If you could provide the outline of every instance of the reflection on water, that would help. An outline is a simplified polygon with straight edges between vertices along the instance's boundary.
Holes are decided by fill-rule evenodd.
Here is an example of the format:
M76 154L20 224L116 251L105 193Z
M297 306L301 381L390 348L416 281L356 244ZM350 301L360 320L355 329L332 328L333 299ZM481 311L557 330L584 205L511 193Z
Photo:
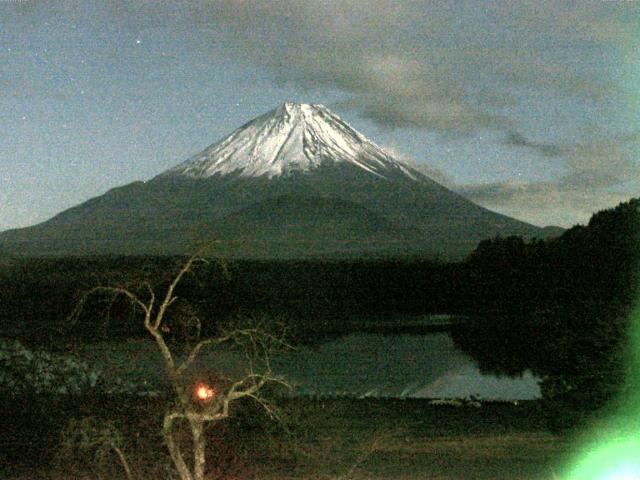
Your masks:
M528 372L516 379L481 374L473 360L456 349L449 335L444 332L425 335L393 335L355 334L323 344L318 347L299 350L277 359L273 367L297 385L297 390L303 394L399 397L444 398L475 396L484 399L532 399L541 397L536 378Z
M285 378L297 388L293 391L304 394L326 396L342 395L360 397L370 396L383 397L457 398L474 396L483 399L534 399L540 397L540 390L535 377L528 373L519 378L497 377L480 373L473 360L456 349L448 333L410 334L378 334L358 333L326 342L314 348L303 348L272 358L273 371ZM100 384L116 391L154 391L166 384L162 360L153 341L139 339L89 348L82 357L102 373ZM227 351L210 351L206 350L196 363L197 367L214 372L224 372L232 378L246 374L246 359L241 355Z

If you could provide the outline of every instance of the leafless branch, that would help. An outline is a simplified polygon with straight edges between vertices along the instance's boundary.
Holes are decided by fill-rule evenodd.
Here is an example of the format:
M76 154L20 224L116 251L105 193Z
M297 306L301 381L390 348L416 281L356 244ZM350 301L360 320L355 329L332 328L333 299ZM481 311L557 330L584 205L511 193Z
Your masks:
M198 253L191 256L182 267L169 286L165 294L164 300L161 304L155 319L154 328L159 329L167 309L172 304L178 299L174 295L175 289L182 279L192 268L197 261L206 262Z
M199 342L192 348L187 357L177 368L177 373L182 373L190 367L200 354L203 349L210 346L214 345L218 345L229 341L232 337L228 334L227 336L202 340Z
M163 358L167 375L178 400L177 405L165 414L162 431L165 442L181 480L204 480L205 442L204 428L205 422L219 421L228 417L230 404L243 398L251 398L263 407L269 415L274 416L274 409L258 392L268 383L288 384L282 379L274 376L271 368L270 357L274 351L291 348L281 337L255 327L245 328L229 328L216 337L198 341L194 347L189 349L185 359L177 365L173 355L163 335L163 321L168 310L178 299L174 292L184 277L193 267L196 262L206 261L196 254L188 258L165 291L156 309L157 295L149 282L142 283L148 292L148 298L146 302L130 290L123 287L98 286L86 292L82 297L72 315L73 319L77 320L88 298L93 295L103 293L125 297L134 305L140 308L144 314L144 326L154 339ZM242 377L217 393L217 398L210 404L199 404L193 400L188 377L186 373L206 348L230 342L240 348L247 358L248 369ZM174 422L181 419L188 420L192 435L193 468L188 465L174 436ZM200 322L197 318L198 330L200 330Z

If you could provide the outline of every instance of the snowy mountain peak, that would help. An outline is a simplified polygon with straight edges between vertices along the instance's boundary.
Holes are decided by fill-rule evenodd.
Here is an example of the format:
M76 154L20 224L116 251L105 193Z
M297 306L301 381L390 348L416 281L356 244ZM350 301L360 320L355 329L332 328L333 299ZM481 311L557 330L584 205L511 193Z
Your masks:
M348 162L372 174L382 177L393 171L415 178L416 172L393 158L382 149L347 124L323 105L286 102L273 110L253 120L236 130L227 137L165 173L167 175L180 175L195 178L206 178L217 174L222 175L236 173L243 177L257 177L265 175L270 178L296 171L306 172L326 163Z

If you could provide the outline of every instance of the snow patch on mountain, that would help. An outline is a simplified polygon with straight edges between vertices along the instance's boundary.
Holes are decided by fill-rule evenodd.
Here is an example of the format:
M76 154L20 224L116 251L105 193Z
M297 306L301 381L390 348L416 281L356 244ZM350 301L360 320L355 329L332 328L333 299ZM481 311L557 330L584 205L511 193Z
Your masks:
M306 172L326 163L348 162L378 177L385 177L392 172L399 172L415 180L417 172L392 157L380 147L355 130L324 106L317 104L300 104L288 102L235 130L232 134L165 173L167 175L180 175L196 178L206 178L217 174L224 175L236 173L243 177L257 177L265 175L270 178L294 171Z

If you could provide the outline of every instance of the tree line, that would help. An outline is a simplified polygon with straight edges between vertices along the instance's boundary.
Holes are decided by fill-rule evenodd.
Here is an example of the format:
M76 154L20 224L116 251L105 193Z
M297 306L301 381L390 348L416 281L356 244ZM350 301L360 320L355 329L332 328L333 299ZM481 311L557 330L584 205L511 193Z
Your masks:
M303 336L314 337L334 329L348 318L375 318L389 314L415 314L451 312L459 307L463 278L463 266L459 264L442 264L426 259L380 259L369 261L360 260L336 261L309 260L272 261L233 260L202 265L184 278L177 290L178 301L175 316L183 318L196 313L203 321L203 327L213 334L219 324L239 316L266 316L277 317ZM0 334L28 341L33 338L37 342L66 335L81 337L106 339L145 334L132 318L131 306L128 302L96 296L85 308L85 312L71 332L63 328L81 293L96 286L120 286L136 290L147 280L155 288L163 288L184 259L161 257L101 257L91 258L31 259L14 261L0 269L0 285L3 307L0 311Z
M509 375L517 375L528 369L540 377L543 396L557 411L556 420L563 423L562 427L581 422L585 416L604 406L621 391L628 364L629 349L640 349L640 345L629 345L629 334L640 281L640 199L633 199L614 208L595 213L587 225L574 226L556 239L526 242L517 237L499 238L483 241L465 263L467 277L472 288L465 308L477 314L475 320L454 332L454 339L461 348L477 359L484 370Z

